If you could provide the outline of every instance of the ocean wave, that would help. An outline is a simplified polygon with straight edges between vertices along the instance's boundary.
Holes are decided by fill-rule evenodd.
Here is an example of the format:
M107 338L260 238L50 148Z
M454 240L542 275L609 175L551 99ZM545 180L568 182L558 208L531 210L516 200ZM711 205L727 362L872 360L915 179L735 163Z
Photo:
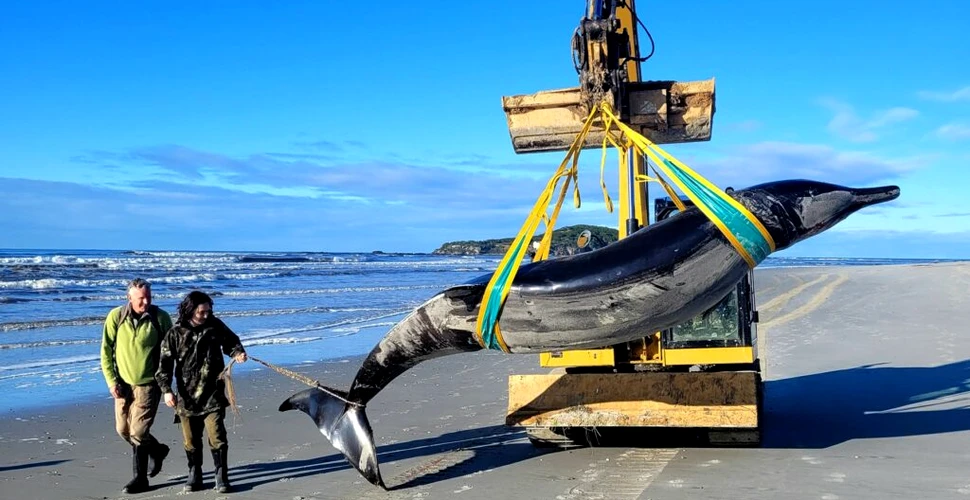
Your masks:
M386 311L386 307L339 307L312 306L300 308L282 308L251 310L220 311L217 316L224 318L237 318L283 316L302 314L319 314L353 312ZM78 318L39 320L24 322L18 322L0 323L0 332L8 332L65 327L99 325L103 323L104 317L87 316ZM5 348L0 344L0 349Z
M332 328L328 329L335 334L331 335L308 337L261 337L244 340L244 344L248 346L267 345L276 345L313 342L324 340L330 340L354 335L365 329L372 328L393 326L397 322L365 322L355 325ZM297 329L292 333L298 333L298 331L309 331L311 330Z
M263 253L201 252L159 252L126 251L114 253L110 252L100 255L72 255L68 254L0 256L0 268L16 266L67 267L98 267L106 269L131 269L135 268L154 269L176 266L226 265L241 264L276 264L281 263L378 266L414 266L466 264L470 262L497 262L501 260L501 255L461 256L430 256L423 254L352 254L267 252Z
M0 281L0 289L25 289L39 291L44 291L48 290L62 292L66 289L79 288L94 288L115 287L122 288L127 285L129 279L75 279L53 278L32 279L11 281ZM154 277L149 279L152 283L177 284L220 281L236 281L253 280L284 276L279 271L269 273L201 273L178 276L170 276Z
M55 382L67 380L73 382L78 380L76 378L84 375L97 374L101 374L101 369L99 363L92 366L73 370L65 370L61 367L54 370L25 372L4 375L0 375L0 381L32 378L35 379L54 379ZM37 383L25 382L15 387L20 389L32 387L37 385ZM49 382L43 385L51 385Z
M79 345L100 343L101 339L97 338L95 339L71 340L52 340L4 344L0 344L0 350L9 349L32 348L57 347L71 345Z
M391 327L397 324L397 322L379 322L375 323L370 323L352 326L333 328L332 331L342 334L336 336L339 337L358 333L364 328L387 327Z
M92 356L76 356L35 361L16 364L0 365L0 372L35 368L50 367L100 361L100 356ZM10 377L0 375L0 380Z
M386 308L372 307L335 307L313 306L312 307L296 308L283 308L259 310L222 311L217 315L224 318L233 317L250 317L279 316L301 314L332 313L339 312L357 312L386 310Z
M287 344L312 342L354 335L367 328L390 327L397 323L390 321L379 321L395 316L406 314L410 309L402 309L364 317L359 317L335 322L307 325L299 327L259 330L249 333L240 334L240 340L247 346ZM87 363L100 364L100 355L80 355L4 365L0 366L0 380L30 377L43 377L53 373L66 373L62 367ZM54 340L5 344L0 344L0 349L30 348L98 343L101 339L85 339L70 341L58 341ZM327 335L303 337L295 334L329 330L333 334ZM51 369L46 371L37 371L37 369Z
M311 259L304 257L268 256L246 256L238 258L238 262L243 263L300 263L311 262Z
M80 326L87 326L102 323L105 319L102 317L80 317L82 318L45 320L40 320L25 322L20 322L0 323L0 332L19 331L35 329L42 329L59 327Z
M297 327L257 330L248 334L240 335L240 339L245 343L255 340L277 337L297 333L302 333L325 330L333 330L350 325L358 325L408 313L411 309L402 309L368 317L355 318L329 323L316 324Z
M30 299L10 297L6 297L0 296L0 304L9 304L24 303L32 301Z
M227 291L208 291L209 295L216 297L224 296L241 298L248 297L270 297L324 294L360 293L394 291L402 291L428 289L442 289L452 285L429 284L424 285L387 286L381 287L350 287L307 289L271 290ZM91 301L100 302L125 301L125 294L104 294L100 295L54 296L43 296L32 299L26 299L22 301L41 302L87 302ZM153 299L180 299L184 297L185 293L153 293Z
M27 265L74 265L90 263L88 258L66 255L46 255L44 256L38 255L35 256L0 257L0 265L6 266Z
M282 337L280 338L274 338L256 339L245 342L246 346L280 345L312 342L323 339L323 337Z
M304 290L297 289L291 290L271 290L249 291L231 291L217 292L220 294L229 297L255 297L318 294L332 294L349 293L372 292L399 291L426 289L435 289L441 286L433 283L428 285L386 286L358 287L347 287Z

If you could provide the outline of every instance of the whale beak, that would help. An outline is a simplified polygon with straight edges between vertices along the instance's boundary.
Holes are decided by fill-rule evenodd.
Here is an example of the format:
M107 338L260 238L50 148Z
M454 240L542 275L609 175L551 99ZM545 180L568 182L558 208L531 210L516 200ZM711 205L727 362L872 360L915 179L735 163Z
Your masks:
M860 208L893 200L899 197L900 191L899 186L887 186L855 189L851 190L853 197L853 204Z

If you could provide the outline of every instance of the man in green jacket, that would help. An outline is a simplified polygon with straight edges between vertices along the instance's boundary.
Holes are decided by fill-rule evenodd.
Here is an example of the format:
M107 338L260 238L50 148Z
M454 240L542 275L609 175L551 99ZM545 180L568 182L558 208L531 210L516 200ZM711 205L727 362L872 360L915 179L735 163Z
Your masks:
M131 494L147 491L149 486L148 477L154 477L161 471L162 462L169 452L169 448L155 439L150 433L161 397L160 389L154 377L158 367L160 343L173 324L169 314L152 304L151 283L139 278L130 282L127 288L128 304L111 309L104 322L101 351L101 367L109 390L115 401L116 432L132 446L133 478L122 491Z

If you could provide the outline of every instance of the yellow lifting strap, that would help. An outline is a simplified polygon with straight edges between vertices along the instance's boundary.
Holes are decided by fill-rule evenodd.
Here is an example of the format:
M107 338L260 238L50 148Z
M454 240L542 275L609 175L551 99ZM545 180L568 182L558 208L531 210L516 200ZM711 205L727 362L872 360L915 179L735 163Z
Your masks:
M540 221L545 222L546 230L539 247L536 251L533 261L543 260L548 257L554 225L570 182L577 180L577 167L581 147L597 113L591 113L587 118L581 131L570 147L566 156L536 201L532 210L498 266L485 290L477 320L477 338L482 347L509 352L498 325L498 316L515 276L529 248ZM547 216L546 211L560 178L565 180L560 190L559 199L551 216ZM579 209L580 201L577 182L574 191L575 206Z
M582 146L596 118L601 120L605 128L600 181L608 211L612 212L612 205L603 180L608 145L612 144L619 152L620 168L624 167L629 154L642 154L658 166L718 228L752 269L776 248L774 242L762 223L742 205L711 183L618 119L608 103L604 102L592 110L556 172L548 182L515 239L497 267L485 290L477 319L477 341L485 348L510 352L500 332L498 318L516 274L527 252L540 221L544 222L546 230L532 261L548 259L555 222L571 181L576 183L578 178L577 165ZM669 183L652 167L655 177L638 175L636 181L654 181L660 183L679 209L683 211L686 207ZM546 211L560 178L565 179L552 215L547 217ZM580 207L578 185L574 188L575 206Z

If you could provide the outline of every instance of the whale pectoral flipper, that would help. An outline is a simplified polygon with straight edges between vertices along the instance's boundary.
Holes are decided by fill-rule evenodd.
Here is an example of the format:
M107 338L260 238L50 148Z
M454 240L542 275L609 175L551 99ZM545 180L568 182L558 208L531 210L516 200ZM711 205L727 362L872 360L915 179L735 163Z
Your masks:
M347 402L345 392L327 388L330 393L317 388L311 388L292 395L278 407L281 412L296 409L304 412L315 422L319 430L369 482L386 489L378 467L376 448L374 444L372 431L364 410L364 406Z

